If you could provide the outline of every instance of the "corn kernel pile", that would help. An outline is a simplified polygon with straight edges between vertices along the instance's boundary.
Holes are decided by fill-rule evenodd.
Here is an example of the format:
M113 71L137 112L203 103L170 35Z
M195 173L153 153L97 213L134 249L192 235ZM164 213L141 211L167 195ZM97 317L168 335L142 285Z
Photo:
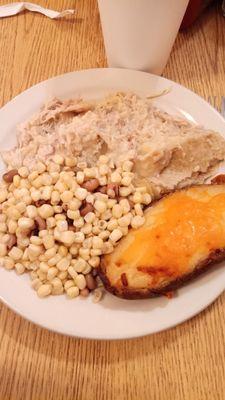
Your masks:
M56 155L46 163L38 162L33 170L29 171L27 167L22 167L17 170L11 170L4 174L0 190L0 264L9 270L15 269L18 274L29 273L32 281L31 285L37 292L38 296L43 297L61 294L65 291L69 298L74 298L79 295L86 296L97 287L95 268L99 266L101 255L111 253L121 238L127 234L129 227L137 228L144 224L143 207L151 203L151 197L144 186L135 188L132 182L135 175L132 171L133 163L129 160L116 167L105 154L100 157L95 167L88 167L85 162L77 163L76 158L70 158Z

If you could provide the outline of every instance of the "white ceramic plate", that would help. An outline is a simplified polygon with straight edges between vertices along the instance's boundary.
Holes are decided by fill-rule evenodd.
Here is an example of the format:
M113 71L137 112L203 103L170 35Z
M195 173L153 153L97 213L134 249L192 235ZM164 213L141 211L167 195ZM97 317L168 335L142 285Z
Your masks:
M225 268L221 265L179 290L177 296L171 300L164 298L131 301L119 299L107 293L99 304L93 304L90 298L69 300L62 296L50 297L46 299L39 299L34 291L30 288L28 276L18 277L14 271L7 271L0 269L0 299L20 315L41 326L60 333L86 338L105 339L113 339L130 338L158 332L178 324L197 314L211 303L223 292L225 285ZM116 90L134 91L141 95L147 95L159 92L167 88L171 88L171 92L165 96L159 98L154 102L162 108L171 113L185 116L192 120L225 134L225 121L209 104L192 92L173 82L160 77L136 71L117 69L97 69L70 73L43 82L27 90L15 98L0 110L0 148L11 147L15 142L16 128L17 124L26 120L47 100L55 96L66 98L81 96L86 99L96 99ZM0 168L2 173L4 167L1 163Z

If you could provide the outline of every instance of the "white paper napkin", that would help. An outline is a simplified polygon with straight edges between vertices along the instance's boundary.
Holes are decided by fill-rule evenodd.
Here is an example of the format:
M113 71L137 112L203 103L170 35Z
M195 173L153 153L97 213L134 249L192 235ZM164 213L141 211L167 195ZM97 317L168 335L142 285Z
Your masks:
M2 18L18 14L24 10L28 10L32 12L37 12L42 14L52 19L54 19L61 18L65 16L74 14L75 10L70 9L68 10L64 10L60 12L42 7L39 5L33 3L27 2L15 2L17 3L12 3L1 6L0 7L0 18Z

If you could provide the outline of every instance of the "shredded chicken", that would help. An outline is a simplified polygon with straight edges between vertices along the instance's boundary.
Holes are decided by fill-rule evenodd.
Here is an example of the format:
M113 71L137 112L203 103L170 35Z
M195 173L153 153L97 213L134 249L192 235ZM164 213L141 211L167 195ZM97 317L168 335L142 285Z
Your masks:
M195 183L202 182L215 166L225 158L225 141L222 135L195 125L186 120L174 117L154 107L151 100L142 98L132 93L117 93L100 102L93 104L88 104L81 100L65 100L53 99L50 103L46 104L40 112L19 127L17 136L18 144L14 149L1 153L6 164L12 168L17 168L22 165L33 166L37 160L45 161L56 154L77 156L79 160L84 161L91 165L95 164L100 154L107 153L113 160L117 162L126 158L134 160L137 179L141 183L152 185L158 188L160 192L164 190L171 190L178 186L184 186L188 183Z

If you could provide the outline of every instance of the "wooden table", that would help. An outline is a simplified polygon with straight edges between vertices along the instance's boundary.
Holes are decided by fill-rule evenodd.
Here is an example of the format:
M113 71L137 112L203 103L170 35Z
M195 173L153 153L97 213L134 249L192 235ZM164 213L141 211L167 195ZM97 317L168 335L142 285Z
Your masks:
M53 400L109 400L113 399L150 400L221 400L225 398L225 295L223 294L212 306L193 319L169 331L139 339L115 342L79 340L52 333L38 327L21 318L0 303L0 400L16 399ZM78 69L106 66L106 62L96 0L42 0L37 3L57 9L77 7L76 18L53 21L37 14L27 13L0 20L0 51L1 57L0 70L1 92L0 101L2 105L27 88L36 83L53 76ZM210 97L218 108L221 103L221 96L225 96L225 21L215 7L204 14L191 30L185 33L180 33L165 71L164 75L188 87L207 99ZM1 0L0 5L4 4L6 0Z

